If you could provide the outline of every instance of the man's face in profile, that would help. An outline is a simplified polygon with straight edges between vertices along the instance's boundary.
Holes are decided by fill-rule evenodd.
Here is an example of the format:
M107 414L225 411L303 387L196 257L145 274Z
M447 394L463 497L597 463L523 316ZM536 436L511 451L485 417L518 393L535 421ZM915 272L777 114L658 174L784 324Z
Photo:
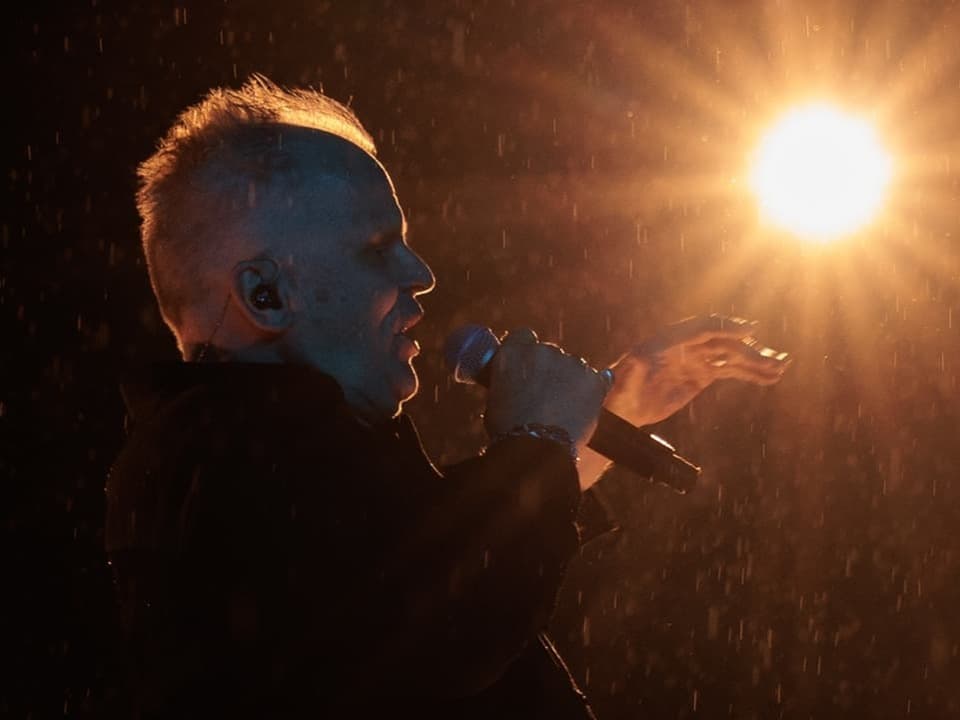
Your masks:
M411 362L420 350L414 341L402 334L423 315L416 296L432 289L435 280L429 268L405 242L406 223L387 173L375 159L349 143L322 134L302 156L303 171L296 192L287 198L272 195L260 214L260 232L285 235L292 251L293 273L299 299L288 341L296 350L295 361L305 362L335 377L355 411L369 421L385 420L398 412L402 402L415 394L419 383ZM314 164L312 157L324 158Z

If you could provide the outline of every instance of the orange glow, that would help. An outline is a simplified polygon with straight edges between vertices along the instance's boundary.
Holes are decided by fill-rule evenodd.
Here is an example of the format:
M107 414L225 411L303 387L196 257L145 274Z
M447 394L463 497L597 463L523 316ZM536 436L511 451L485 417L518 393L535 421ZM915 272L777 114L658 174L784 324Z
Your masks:
M759 202L764 218L774 224L807 239L824 242L859 229L873 219L883 200L892 173L892 162L880 144L872 127L862 119L845 114L826 104L813 104L791 110L766 134L759 145L750 175L750 185Z

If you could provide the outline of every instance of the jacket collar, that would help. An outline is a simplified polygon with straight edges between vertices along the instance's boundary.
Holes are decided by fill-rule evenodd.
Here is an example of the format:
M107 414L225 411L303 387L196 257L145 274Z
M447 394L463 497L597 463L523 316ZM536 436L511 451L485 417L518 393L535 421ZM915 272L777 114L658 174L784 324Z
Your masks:
M343 390L332 377L309 366L286 364L223 362L214 363L175 362L153 364L134 368L127 372L121 380L121 392L129 414L134 422L144 422L154 415L165 403L194 389L209 388L230 392L267 394L278 403L301 405L309 403L319 407L336 407L344 402Z

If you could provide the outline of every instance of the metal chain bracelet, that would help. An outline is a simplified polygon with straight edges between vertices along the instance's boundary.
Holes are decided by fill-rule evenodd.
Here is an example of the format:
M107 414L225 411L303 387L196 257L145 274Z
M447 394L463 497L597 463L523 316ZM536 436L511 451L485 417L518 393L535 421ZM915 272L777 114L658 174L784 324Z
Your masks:
M575 463L579 461L578 450L576 444L567 431L562 427L537 423L525 423L507 431L498 433L491 437L491 445L506 438L513 437L530 437L548 440L564 446Z

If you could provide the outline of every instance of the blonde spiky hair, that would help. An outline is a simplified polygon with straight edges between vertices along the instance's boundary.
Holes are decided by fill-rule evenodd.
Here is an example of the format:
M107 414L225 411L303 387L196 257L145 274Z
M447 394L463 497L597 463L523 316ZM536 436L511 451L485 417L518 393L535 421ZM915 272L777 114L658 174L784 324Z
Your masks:
M282 145L280 129L299 128L335 135L375 157L375 143L350 108L313 89L284 89L262 75L254 73L240 89L214 88L198 103L184 110L161 140L155 153L138 167L137 207L141 217L141 238L150 280L164 321L181 343L181 330L185 312L191 305L207 301L210 289L202 274L194 272L210 257L219 254L224 229L241 220L248 204L236 201L255 185L292 177L297 172L298 158ZM215 190L204 179L216 178Z

